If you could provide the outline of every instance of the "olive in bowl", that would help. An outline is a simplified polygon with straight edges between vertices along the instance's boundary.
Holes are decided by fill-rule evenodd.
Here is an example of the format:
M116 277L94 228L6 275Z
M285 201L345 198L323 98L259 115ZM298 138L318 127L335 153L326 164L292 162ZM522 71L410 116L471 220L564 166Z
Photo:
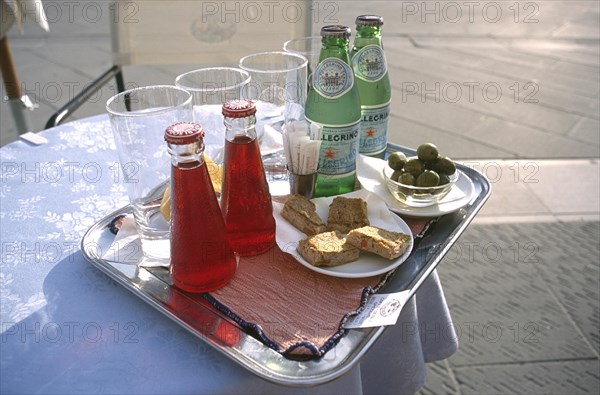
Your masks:
M436 204L448 194L459 177L455 164L447 157L439 156L437 149L433 144L427 143L418 147L418 156L405 158L400 169L395 160L384 167L383 174L388 190L401 203L414 207L424 207ZM397 166L391 167L392 164ZM399 156L394 153L392 155Z

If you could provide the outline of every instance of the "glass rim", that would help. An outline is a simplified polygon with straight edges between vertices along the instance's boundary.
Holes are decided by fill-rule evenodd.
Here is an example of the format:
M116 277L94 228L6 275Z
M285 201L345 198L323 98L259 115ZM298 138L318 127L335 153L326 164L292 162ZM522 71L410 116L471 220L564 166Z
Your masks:
M132 89L126 90L113 96L106 101L106 111L111 115L118 116L139 117L159 115L170 111L174 108L182 107L192 103L193 95L188 91L174 85L152 85L148 86L138 87ZM187 97L184 101L176 105L165 108L140 112L136 111L123 111L110 108L112 104L122 98L127 94L136 93L144 91L158 90L159 89L176 91L184 93Z
M308 62L307 58L302 55L298 53L293 52L277 51L272 51L268 52L261 52L248 55L241 58L239 62L239 67L244 70L249 72L258 73L280 73L298 70L307 66ZM249 59L261 57L271 56L276 55L284 57L292 57L301 60L301 64L297 66L288 68L278 69L257 69L252 67L244 66L243 62Z
M228 67L211 67L207 68L203 68L193 70L183 73L176 77L175 82L176 86L184 89L190 91L208 91L215 92L228 90L241 87L249 83L251 79L250 75L247 71L240 68ZM192 87L179 82L182 78L199 72L210 71L226 71L233 71L237 72L244 77L242 81L232 85L228 85L223 87L213 87L204 89L200 88Z
M302 52L288 48L289 44L297 42L308 42L313 40L317 40L322 41L322 37L320 36L308 36L304 37L300 37L291 39L284 42L283 46L283 50L289 53L293 53L298 54L307 53L306 51L302 51Z

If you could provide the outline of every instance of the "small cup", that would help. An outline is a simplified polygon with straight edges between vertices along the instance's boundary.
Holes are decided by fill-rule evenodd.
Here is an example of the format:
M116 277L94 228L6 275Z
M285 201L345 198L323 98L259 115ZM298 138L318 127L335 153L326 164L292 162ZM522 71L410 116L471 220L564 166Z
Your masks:
M309 199L313 197L317 173L305 174L307 175L293 173L288 166L286 166L290 187L290 194L298 194L309 198Z

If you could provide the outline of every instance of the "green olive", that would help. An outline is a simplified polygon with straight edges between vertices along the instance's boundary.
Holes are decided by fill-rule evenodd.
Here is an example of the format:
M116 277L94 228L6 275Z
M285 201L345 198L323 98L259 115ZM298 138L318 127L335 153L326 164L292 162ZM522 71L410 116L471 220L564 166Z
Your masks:
M392 169L397 170L401 170L406 162L407 159L405 154L402 152L393 152L388 158L388 164Z
M416 186L421 187L434 187L438 185L440 180L440 176L435 172L430 170L427 170L417 177L416 182Z
M413 186L415 185L415 178L412 174L408 173L404 173L399 177L398 182L404 185L408 185Z
M441 157L436 160L432 165L432 169L440 174L451 175L453 175L456 171L456 167L452 160L450 158L446 157Z
M425 143L420 145L417 149L417 157L422 161L434 161L438 156L438 150L436 146L434 144L430 143Z
M405 172L411 173L414 177L418 177L424 170L424 163L418 159L410 159L405 163L404 168Z
M397 182L401 176L402 174L403 176L403 171L401 170L395 170L390 177L392 180Z
M439 174L440 180L438 185L446 185L450 183L450 178L448 175L444 174Z

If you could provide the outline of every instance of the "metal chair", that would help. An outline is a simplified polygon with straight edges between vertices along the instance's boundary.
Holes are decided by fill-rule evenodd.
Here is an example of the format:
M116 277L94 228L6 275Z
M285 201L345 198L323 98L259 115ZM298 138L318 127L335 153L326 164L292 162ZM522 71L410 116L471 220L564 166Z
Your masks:
M53 127L63 122L78 108L96 93L101 87L115 77L118 92L125 91L123 72L124 66L149 65L179 65L188 64L197 67L220 65L236 66L241 57L254 52L280 50L287 39L310 35L312 26L312 0L299 2L281 3L272 2L208 1L175 0L163 1L144 0L135 2L124 0L111 2L109 6L112 44L112 66L50 117L45 127Z
M29 112L35 108L28 96L23 94L21 87L19 83L18 74L13 61L7 36L8 32L16 22L17 26L22 34L24 31L23 24L28 14L43 29L48 32L49 28L41 0L33 0L27 3L22 0L13 0L9 6L6 0L0 0L0 69L8 101L15 123L16 128L19 134L21 134L31 131L31 123L29 117Z

